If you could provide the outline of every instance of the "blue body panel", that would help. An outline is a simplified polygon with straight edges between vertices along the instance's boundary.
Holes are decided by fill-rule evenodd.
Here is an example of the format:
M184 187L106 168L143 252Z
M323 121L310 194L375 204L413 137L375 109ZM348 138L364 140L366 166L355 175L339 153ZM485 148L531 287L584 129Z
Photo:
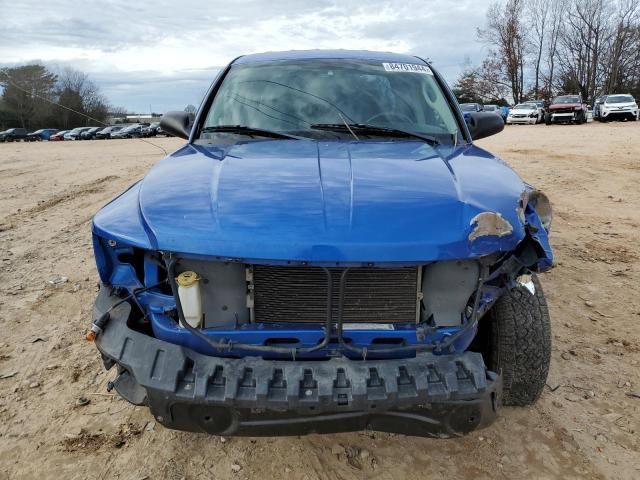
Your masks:
M194 128L189 143L157 163L142 181L135 184L97 213L93 222L95 258L103 282L132 290L157 283L157 270L149 259L145 260L144 283L132 264L120 262L120 255L132 255L136 248L211 260L269 264L352 265L418 265L436 261L475 258L501 252L512 252L528 234L540 245L539 272L550 268L553 260L546 230L533 207L521 203L531 189L502 161L470 142L453 146L431 146L421 141L281 140L241 141L232 145L203 145L195 143ZM281 324L246 324L234 329L203 329L203 333L215 341L265 345L272 338L295 339L295 347L312 347L324 338L323 325ZM139 294L139 303L148 311L155 337L207 354L237 356L256 354L239 350L216 351L176 323L166 313L176 306L172 296L150 291ZM387 53L343 50L272 52L239 57L231 65L304 59L357 59L407 63L423 62L417 57ZM370 348L380 338L401 340L404 346L433 342L455 333L460 327L446 327L424 335L414 324L395 325L392 330L369 329L344 332L354 346ZM484 234L470 239L479 213L497 213L511 228L499 234ZM479 316L485 313L504 290L487 284L479 296ZM476 332L471 330L454 343L455 351L467 349ZM218 75L207 95L210 102L227 69ZM456 112L463 137L470 138L462 113ZM307 357L336 355L332 345ZM454 110L456 103L444 82L440 80ZM208 103L194 119L197 125ZM106 240L117 242L107 248Z
M525 185L508 166L485 151L473 145L431 147L421 142L405 141L376 142L268 140L239 143L225 148L189 144L158 163L142 181L100 211L94 218L94 230L98 235L143 248L164 250L200 256L241 259L246 261L271 263L302 261L318 264L342 263L411 264L440 260L476 257L500 251L511 251L525 236L524 226L518 218L517 206ZM471 242L467 239L473 228L472 218L485 211L500 213L514 228L507 236L483 236Z

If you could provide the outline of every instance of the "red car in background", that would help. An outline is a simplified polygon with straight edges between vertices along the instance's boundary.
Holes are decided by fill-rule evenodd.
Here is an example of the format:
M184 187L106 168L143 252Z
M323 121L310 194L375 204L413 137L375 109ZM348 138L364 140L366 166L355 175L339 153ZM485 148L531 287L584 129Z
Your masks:
M64 130L56 133L49 138L49 141L64 141L64 135L70 130Z
M576 95L564 95L555 97L552 101L547 110L547 114L545 117L545 124L550 125L553 123L570 123L581 124L586 122L587 118L587 106L580 94Z

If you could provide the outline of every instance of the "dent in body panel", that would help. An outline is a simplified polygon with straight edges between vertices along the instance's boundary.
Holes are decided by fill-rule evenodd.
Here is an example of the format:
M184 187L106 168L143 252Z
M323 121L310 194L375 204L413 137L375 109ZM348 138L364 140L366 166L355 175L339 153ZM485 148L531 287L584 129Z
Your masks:
M513 234L513 227L499 212L483 212L473 217L470 224L473 228L468 238L471 242L482 236L492 236L501 237Z

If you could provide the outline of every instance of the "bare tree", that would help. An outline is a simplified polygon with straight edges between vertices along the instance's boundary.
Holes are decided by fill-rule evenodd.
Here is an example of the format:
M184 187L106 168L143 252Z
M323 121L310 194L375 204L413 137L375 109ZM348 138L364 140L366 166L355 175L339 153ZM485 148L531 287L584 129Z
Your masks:
M545 81L545 97L548 98L552 96L553 92L553 86L556 63L558 53L559 41L564 29L564 17L567 7L567 0L554 0L551 7L547 38L546 41L546 55L547 73Z
M62 70L58 76L58 82L57 86L58 96L58 103L64 107L60 113L63 128L68 128L80 125L93 125L105 122L109 110L109 106L107 100L101 93L99 88L89 79L88 75L80 71L67 67Z
M581 93L583 98L591 100L598 94L628 92L640 97L640 0L502 0L488 7L486 27L478 30L478 38L490 48L487 57L479 66L466 69L458 85L467 98L495 98L507 88L514 101L518 102L528 95L547 99L559 92ZM528 77L525 91L525 69Z
M602 67L605 73L604 91L611 92L622 91L627 83L633 83L633 77L638 75L637 66L639 57L638 52L640 48L640 0L618 0L614 19L615 23L614 29L607 47L607 55L602 60Z
M552 9L552 0L529 0L526 9L528 24L532 30L532 34L530 37L534 52L534 69L535 75L534 94L536 98L539 98L541 69L542 58L548 34L547 35L548 24L554 20L550 18L550 13Z
M511 93L515 102L521 102L524 89L524 69L526 42L526 38L523 20L525 0L507 0L505 4L495 3L490 6L487 12L487 24L485 29L478 29L478 37L481 41L494 49L500 61L501 70L511 87Z
M561 37L562 54L558 57L561 70L561 88L567 90L578 91L586 98L593 98L597 90L601 72L600 61L611 31L609 19L612 13L612 6L609 0L573 0L572 4L565 15L566 19L565 28Z

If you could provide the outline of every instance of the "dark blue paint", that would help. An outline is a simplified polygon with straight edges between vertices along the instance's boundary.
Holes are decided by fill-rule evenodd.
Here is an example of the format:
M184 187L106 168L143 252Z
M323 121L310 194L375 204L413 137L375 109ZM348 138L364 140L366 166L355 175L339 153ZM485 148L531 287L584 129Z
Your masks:
M212 257L235 258L259 262L305 261L319 264L364 262L406 264L481 256L498 251L511 251L524 237L524 227L518 218L516 208L525 185L507 165L474 145L431 147L421 142L405 141L366 142L273 140L238 143L224 149L213 146L188 145L158 163L141 182L101 210L94 219L94 232L101 236L139 247ZM481 237L474 242L468 242L473 217L484 211L498 212L513 225L513 234L503 237Z

